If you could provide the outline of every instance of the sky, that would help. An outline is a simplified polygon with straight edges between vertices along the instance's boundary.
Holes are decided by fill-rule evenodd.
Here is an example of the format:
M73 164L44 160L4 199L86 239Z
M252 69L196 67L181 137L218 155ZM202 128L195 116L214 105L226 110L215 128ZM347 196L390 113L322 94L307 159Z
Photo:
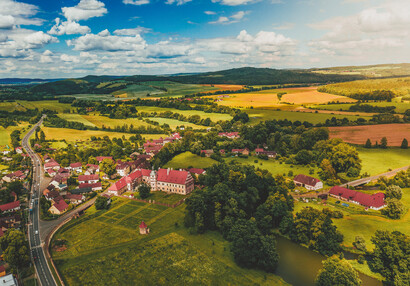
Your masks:
M22 1L0 0L0 77L49 78L79 77L91 74L102 75L167 74L213 71L247 66L273 68L305 68L410 62L410 0L26 0Z

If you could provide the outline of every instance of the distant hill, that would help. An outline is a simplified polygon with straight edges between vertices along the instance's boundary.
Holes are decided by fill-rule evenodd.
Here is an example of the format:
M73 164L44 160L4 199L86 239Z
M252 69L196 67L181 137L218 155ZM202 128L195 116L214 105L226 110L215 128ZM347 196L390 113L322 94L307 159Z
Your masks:
M410 63L403 63L401 64L386 64L363 66L353 66L335 67L315 69L310 69L311 72L323 74L351 75L359 75L364 76L368 78L380 78L395 77L410 76Z
M22 78L2 78L4 79L0 79L0 84L14 85L19 84L35 84L55 81L62 80L60 79L40 79Z

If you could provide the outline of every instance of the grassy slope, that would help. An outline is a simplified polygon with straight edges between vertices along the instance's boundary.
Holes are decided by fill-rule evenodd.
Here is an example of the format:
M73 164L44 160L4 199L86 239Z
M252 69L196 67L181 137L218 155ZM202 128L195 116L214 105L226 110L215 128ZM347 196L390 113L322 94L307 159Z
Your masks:
M192 110L179 110L171 108L152 107L144 106L136 106L137 111L140 112L151 112L149 113L155 112L159 113L169 111L181 114L185 116L198 115L202 118L207 118L209 117L212 121L225 120L231 120L232 118L229 114L211 113L206 113L202 111Z
M155 118L151 117L148 119L157 122L161 125L165 124L165 123L169 125L171 129L174 129L179 126L191 127L194 129L203 129L207 127L199 125L198 125L188 122L180 121L175 119L161 118Z
M375 175L383 173L388 171L388 169L396 169L410 164L410 149L389 148L387 149L368 149L361 147L356 147L359 152L359 156L362 161L362 173L366 172L371 175Z
M9 145L9 147L11 146L10 143L11 143L10 134L15 130L20 130L21 132L21 138L24 137L24 133L26 132L29 125L29 123L27 122L21 122L23 123L19 123L18 126L9 126L9 127L5 129L4 127L0 126L0 149L4 149L5 145Z
M286 111L282 110L278 111L277 110L259 109L243 109L249 116L251 120L251 123L257 123L261 121L270 120L282 120L287 119L291 121L295 121L299 120L300 122L306 121L310 122L314 124L321 123L325 123L326 119L330 119L334 117L341 119L346 117L350 120L356 120L359 116L349 115L328 114L320 113L310 113L302 112Z
M90 126L95 127L96 125L86 119L81 115L79 114L75 114L61 113L57 116L68 121L72 121L82 123L87 126Z
M57 112L61 113L66 110L75 110L70 104L60 103L58 101L54 100L49 100L45 101L16 101L26 108L30 109L34 109L37 108L40 110L46 109L53 110L57 111Z
M258 271L242 269L235 265L229 252L229 245L218 233L208 233L204 235L191 235L181 226L175 226L175 222L182 226L183 222L184 205L174 209L153 205L149 205L117 198L109 211L95 211L94 207L88 210L85 216L78 221L72 221L73 227L69 228L65 227L55 235L55 239L64 239L68 241L68 249L63 252L52 252L55 262L67 285L165 285L225 285L229 284L238 285L285 285L280 278L272 274L268 274ZM143 219L150 227L150 234L145 236L138 234L138 226ZM96 216L88 220L84 220L93 215Z
M127 139L133 134L126 133L110 132L100 131L84 130L80 130L61 128L57 128L43 127L42 130L44 131L47 140L65 140L69 142L73 142L79 140L86 140L91 138L91 136L101 137L108 136L111 138L120 138L124 135Z
M383 217L371 215L355 214L349 213L341 207L337 209L344 211L344 219L334 219L335 224L344 236L344 245L351 247L356 236L364 236L368 248L372 249L373 245L371 244L370 239L374 234L376 230L385 230L392 231L396 230L404 233L410 236L410 228L408 227L410 222L410 211L407 212L401 220L393 220ZM312 203L295 202L295 213L306 206L311 206L320 209L324 207L322 204L311 202ZM408 209L410 206L410 188L403 189L403 195L402 202ZM332 210L335 207L329 206Z
M132 124L134 127L145 126L149 126L150 124L136 118L118 119L112 119L105 116L95 115L83 115L82 117L90 122L96 126L100 128L104 125L105 127L109 127L113 128L118 126L122 126L126 124L129 126Z
M175 169L192 167L197 168L207 168L216 163L218 162L210 158L202 157L199 156L191 153L192 152L186 152L176 156L163 167L166 168L173 168Z

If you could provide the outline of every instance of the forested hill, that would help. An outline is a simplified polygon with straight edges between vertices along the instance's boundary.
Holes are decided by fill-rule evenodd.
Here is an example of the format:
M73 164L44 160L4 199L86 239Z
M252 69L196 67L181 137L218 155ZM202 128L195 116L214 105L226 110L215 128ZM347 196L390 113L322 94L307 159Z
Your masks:
M358 75L323 74L313 72L304 70L284 70L264 68L257 68L245 67L243 68L231 69L227 70L190 75L173 76L170 80L182 83L203 84L230 84L253 85L265 85L284 84L297 83L301 84L316 83L343 82L366 78L364 76Z

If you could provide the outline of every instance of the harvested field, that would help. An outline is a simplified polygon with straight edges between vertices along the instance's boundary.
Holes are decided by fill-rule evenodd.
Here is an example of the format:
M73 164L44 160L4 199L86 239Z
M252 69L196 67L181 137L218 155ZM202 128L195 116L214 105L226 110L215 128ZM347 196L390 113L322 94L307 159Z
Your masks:
M388 142L388 146L400 146L403 139L410 140L410 124L383 124L379 125L350 126L336 127L330 127L330 138L341 138L345 141L349 143L355 144L359 144L363 145L369 137L373 145L377 140L380 144L381 137L386 137Z
M316 87L305 87L301 88L275 89L246 93L233 94L222 96L224 95L217 95L211 97L220 100L218 104L226 106L239 107L270 108L284 108L288 109L294 105L327 103L335 101L344 102L355 102L356 100L347 97L318 92ZM279 101L277 94L280 93L285 93Z

